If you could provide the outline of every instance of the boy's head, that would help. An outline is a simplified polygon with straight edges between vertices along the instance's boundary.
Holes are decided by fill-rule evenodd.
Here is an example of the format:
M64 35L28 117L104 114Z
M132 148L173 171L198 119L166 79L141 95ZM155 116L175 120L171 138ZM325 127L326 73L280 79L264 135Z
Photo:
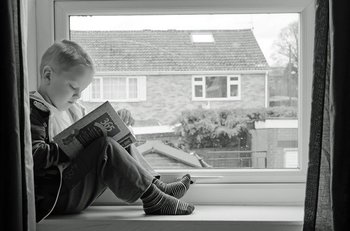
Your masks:
M40 67L41 83L40 81L39 91L43 96L43 97L60 110L64 110L68 108L81 96L81 92L89 85L92 80L94 73L94 69L92 60L88 54L75 42L67 40L61 40L63 41L56 42L48 48L42 57Z

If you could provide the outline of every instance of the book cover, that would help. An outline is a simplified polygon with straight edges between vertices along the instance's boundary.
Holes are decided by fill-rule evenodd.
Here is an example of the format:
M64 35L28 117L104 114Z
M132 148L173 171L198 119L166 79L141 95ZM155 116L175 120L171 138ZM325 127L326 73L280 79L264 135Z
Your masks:
M73 158L96 139L103 136L107 136L111 137L117 141L122 147L127 148L130 144L135 142L136 138L127 126L122 120L112 106L108 101L107 101L69 127L64 130L53 138L54 140L59 146L69 157Z

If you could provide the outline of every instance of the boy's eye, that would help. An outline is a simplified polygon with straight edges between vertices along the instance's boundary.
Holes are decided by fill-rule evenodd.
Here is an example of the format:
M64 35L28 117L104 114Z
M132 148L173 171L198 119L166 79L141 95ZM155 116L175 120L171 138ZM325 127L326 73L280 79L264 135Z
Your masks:
M69 84L69 85L73 90L77 90L79 88L72 86L74 85Z

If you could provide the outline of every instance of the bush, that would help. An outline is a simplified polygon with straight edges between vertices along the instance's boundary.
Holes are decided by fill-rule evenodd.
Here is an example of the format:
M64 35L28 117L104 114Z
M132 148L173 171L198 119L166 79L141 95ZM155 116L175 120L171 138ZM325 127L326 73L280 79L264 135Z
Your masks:
M191 149L196 148L214 148L233 147L238 145L242 148L242 143L247 149L249 142L249 130L254 128L254 121L262 121L267 118L278 117L297 117L296 109L289 107L277 107L275 108L241 109L199 109L183 111L175 122L180 124L175 131L177 135L180 135L180 142Z
M191 110L183 111L177 122L182 124L176 128L176 133L181 136L181 141L186 144L189 148L219 148L237 145L240 138L246 137L249 133L247 123L251 120L241 111L217 110L211 110L197 109L195 110Z

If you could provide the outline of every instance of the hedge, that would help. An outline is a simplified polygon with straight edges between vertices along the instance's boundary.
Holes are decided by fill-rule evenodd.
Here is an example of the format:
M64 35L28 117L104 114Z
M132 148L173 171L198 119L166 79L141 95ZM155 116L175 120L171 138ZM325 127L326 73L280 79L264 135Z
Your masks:
M184 110L174 123L179 124L174 131L180 136L180 142L189 148L220 148L234 146L240 144L248 145L249 134L250 136L249 130L252 129L255 121L262 121L268 118L297 118L297 112L295 108L291 107L273 107L269 108L247 109L206 109Z

